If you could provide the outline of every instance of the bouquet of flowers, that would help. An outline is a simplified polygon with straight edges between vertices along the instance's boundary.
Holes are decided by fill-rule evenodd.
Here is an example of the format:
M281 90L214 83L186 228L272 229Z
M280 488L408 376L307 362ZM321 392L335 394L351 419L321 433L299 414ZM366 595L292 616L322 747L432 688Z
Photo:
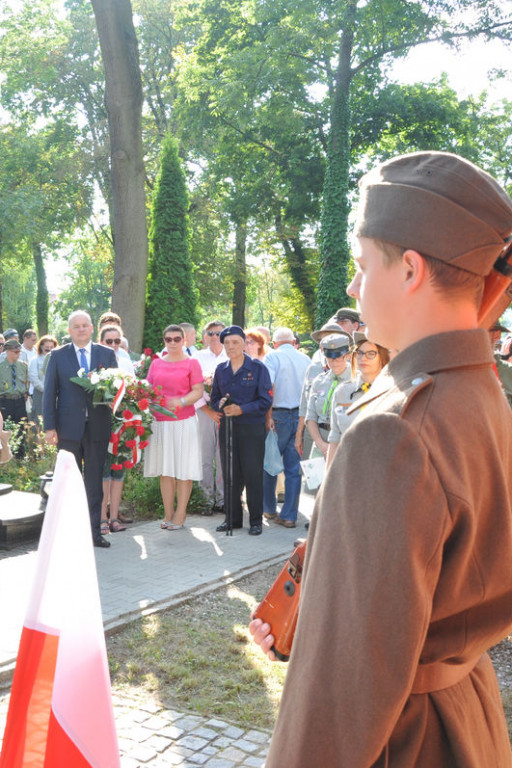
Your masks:
M127 372L117 368L100 368L86 373L84 369L79 370L76 377L70 379L88 392L92 392L94 405L106 405L112 408L112 432L108 450L116 460L111 469L131 468L140 462L143 450L148 446L148 438L151 433L152 413L158 412L175 418L175 413L165 407L166 401L162 396L159 388L153 388L147 380L135 378Z
M158 355L150 348L145 348L138 361L134 363L134 367L135 371L137 377L141 379L146 379L148 371L152 361L158 358Z

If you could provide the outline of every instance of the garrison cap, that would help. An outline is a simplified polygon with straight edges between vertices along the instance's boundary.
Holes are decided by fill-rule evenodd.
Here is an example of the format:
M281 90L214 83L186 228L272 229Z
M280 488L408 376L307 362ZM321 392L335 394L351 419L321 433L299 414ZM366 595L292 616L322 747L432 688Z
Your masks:
M232 336L236 335L241 337L245 341L245 333L241 327L236 325L232 325L225 328L221 331L219 339L222 344L227 336Z
M323 338L321 342L323 352L326 357L331 358L335 358L343 356L349 353L351 348L352 340L348 334L340 333L331 334Z
M353 322L360 322L360 315L358 311L350 307L343 307L338 309L334 316L333 315L333 320L342 320L347 319Z
M16 350L21 349L21 344L16 339L12 338L11 338L5 342L4 346L4 350Z
M418 152L391 158L363 176L360 182L361 196L355 231L356 236L381 240L401 247L414 249L424 255L439 259L453 266L484 277L490 273L496 260L512 237L512 200L492 176L470 162L454 154L442 152Z

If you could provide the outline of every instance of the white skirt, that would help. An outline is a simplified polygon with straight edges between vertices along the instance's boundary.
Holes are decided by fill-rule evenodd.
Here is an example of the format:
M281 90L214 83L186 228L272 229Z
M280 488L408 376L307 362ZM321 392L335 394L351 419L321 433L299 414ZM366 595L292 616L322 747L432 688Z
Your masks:
M195 416L182 420L154 421L152 425L152 433L149 438L149 444L144 452L144 477L152 477L164 475L182 480L202 480L201 459L197 419Z

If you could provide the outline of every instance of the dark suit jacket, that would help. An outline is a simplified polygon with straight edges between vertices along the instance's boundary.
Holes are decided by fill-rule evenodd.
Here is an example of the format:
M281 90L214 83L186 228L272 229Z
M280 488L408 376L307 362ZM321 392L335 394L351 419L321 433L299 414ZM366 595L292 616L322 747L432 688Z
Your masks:
M71 377L76 375L80 367L74 346L70 343L51 351L45 375L43 398L43 417L45 430L56 429L59 440L81 441L84 433L86 415L87 413L91 437L95 440L109 440L111 433L111 409L105 405L92 406L92 394L88 393L76 383L70 381ZM118 367L114 352L103 345L92 343L90 370L100 367L107 368Z

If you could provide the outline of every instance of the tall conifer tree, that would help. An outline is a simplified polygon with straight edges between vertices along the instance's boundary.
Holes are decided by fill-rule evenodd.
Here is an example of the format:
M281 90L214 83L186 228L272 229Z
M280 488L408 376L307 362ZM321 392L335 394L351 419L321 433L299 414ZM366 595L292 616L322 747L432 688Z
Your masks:
M189 322L197 324L197 294L194 283L189 247L188 197L184 172L179 159L177 141L171 136L167 136L162 143L161 164L153 196L149 237L149 271L147 286L144 340L146 346L156 349L163 347L162 332L169 323Z

